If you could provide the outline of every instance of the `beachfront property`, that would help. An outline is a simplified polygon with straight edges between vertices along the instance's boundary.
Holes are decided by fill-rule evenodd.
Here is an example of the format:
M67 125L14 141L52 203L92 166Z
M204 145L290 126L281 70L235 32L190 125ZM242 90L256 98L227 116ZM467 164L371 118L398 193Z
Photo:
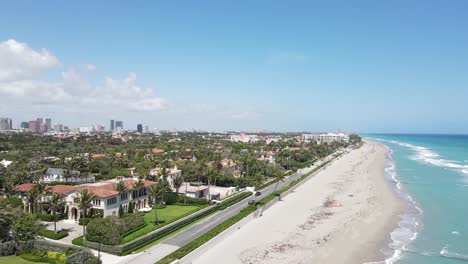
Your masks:
M249 143L250 142L257 142L258 140L258 139L257 135L252 135L240 134L230 135L230 141L235 142Z
M315 141L319 143L341 142L349 142L349 136L343 133L337 133L339 134L331 133L314 133L310 134L303 134L302 137L302 141L305 142Z
M178 169L176 165L174 168L166 170L167 177L166 178L170 185L173 190L175 189L174 186L174 179L178 177L182 177L182 170ZM163 175L163 169L161 168L153 168L155 169L151 169L149 174L152 176L154 176L158 177L162 179Z
M39 181L39 182L48 183L66 182L67 183L86 183L95 182L95 177L93 176L80 177L80 173L79 171L71 170L66 170L58 168L48 168L48 169L45 174Z
M78 205L80 200L80 191L86 189L95 196L92 202L92 207L90 211L94 214L99 214L104 217L118 215L119 207L122 206L124 212L128 211L129 204L133 203L135 210L139 210L143 208L148 208L148 187L158 183L146 180L141 180L143 187L139 189L135 189L135 185L140 179L134 178L116 177L118 178L96 183L90 183L73 186L69 185L58 185L48 186L47 193L40 198L40 202L47 202L52 194L56 193L64 196L65 204L63 211L58 213L65 213L68 220L79 221L81 210ZM35 185L35 184L28 183L15 186L16 196L23 201L25 211L32 212L31 205L28 201L28 195ZM116 186L121 181L125 187L125 191L121 192L116 190Z

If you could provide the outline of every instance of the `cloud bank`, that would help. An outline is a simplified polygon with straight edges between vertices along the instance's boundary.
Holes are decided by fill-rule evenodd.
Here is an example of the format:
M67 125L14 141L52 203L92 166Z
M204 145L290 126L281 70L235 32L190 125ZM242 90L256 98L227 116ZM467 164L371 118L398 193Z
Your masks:
M58 58L46 49L36 50L32 48L27 44L11 39L0 43L0 102L5 105L12 106L20 106L43 105L65 109L69 111L79 111L85 109L89 111L95 110L100 112L121 110L134 111L156 111L166 109L168 104L165 99L157 96L152 89L140 87L137 83L137 75L131 71L125 79L119 79L106 76L101 84L93 84L88 81L83 73L73 67L63 70L57 81L50 81L42 78L45 71L53 69L61 69L61 64ZM84 67L87 72L96 70L95 64L88 64Z

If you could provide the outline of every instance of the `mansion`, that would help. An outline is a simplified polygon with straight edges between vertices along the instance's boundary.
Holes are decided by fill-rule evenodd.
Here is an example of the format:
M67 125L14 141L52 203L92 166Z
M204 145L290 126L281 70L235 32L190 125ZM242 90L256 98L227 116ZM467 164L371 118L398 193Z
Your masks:
M132 178L118 177L117 178L105 181L94 183L88 183L74 186L70 185L58 185L48 186L47 193L41 198L41 202L46 202L53 193L57 193L64 196L65 206L63 213L67 213L67 220L79 221L81 211L78 205L80 200L80 191L86 189L95 196L92 202L92 207L90 211L94 212L98 212L104 217L118 215L120 205L126 213L128 210L129 204L133 203L135 210L137 210L149 207L148 194L148 187L158 183L142 179L143 187L139 189L135 189L135 184L140 180L136 177ZM28 193L34 188L35 184L28 183L16 186L15 190L18 197L22 200L26 211L31 211L31 204L28 203ZM122 181L125 187L125 191L119 193L116 189L116 184Z

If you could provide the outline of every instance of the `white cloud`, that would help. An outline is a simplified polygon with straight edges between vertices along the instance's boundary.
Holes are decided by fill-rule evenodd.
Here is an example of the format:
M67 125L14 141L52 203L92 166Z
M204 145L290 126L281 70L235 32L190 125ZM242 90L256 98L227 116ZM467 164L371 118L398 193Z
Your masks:
M95 109L101 112L121 110L140 111L153 111L167 108L166 100L155 95L153 89L143 88L137 85L136 73L130 73L128 77L121 80L106 77L102 85L95 85L91 83L74 67L62 72L60 81L54 82L36 79L42 70L56 67L60 61L46 50L36 51L24 43L20 43L14 40L8 40L0 43L0 100L1 104L30 106L36 104L54 106L68 110L78 110L82 109L91 110ZM89 71L96 69L96 65L88 64L84 67Z
M92 64L86 64L85 67L88 71L92 71L96 70L97 66L96 68L96 65Z
M47 50L43 49L39 51L33 49L25 43L18 42L15 40L11 39L6 41L0 42L0 81L15 81L30 78L42 70L54 67L59 64L58 59Z
M269 64L280 64L294 62L302 62L306 60L306 56L304 54L293 52L272 52L269 56L267 62Z

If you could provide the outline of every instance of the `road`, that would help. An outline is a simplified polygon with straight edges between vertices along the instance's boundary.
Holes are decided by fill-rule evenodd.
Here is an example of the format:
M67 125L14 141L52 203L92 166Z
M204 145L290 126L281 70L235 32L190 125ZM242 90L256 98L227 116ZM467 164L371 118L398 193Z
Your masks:
M253 198L253 195L223 210L216 213L196 224L168 238L157 245L122 261L118 264L136 263L141 264L152 264L159 260L207 232L218 225L237 214L244 208L248 207L248 201ZM304 174L314 169L322 163L331 159L331 154L322 161L317 162L315 165L301 170L299 172L287 177L284 181L280 182L276 187L276 183L261 190L260 189L261 195L256 197L257 200L261 199L286 185L302 176Z

